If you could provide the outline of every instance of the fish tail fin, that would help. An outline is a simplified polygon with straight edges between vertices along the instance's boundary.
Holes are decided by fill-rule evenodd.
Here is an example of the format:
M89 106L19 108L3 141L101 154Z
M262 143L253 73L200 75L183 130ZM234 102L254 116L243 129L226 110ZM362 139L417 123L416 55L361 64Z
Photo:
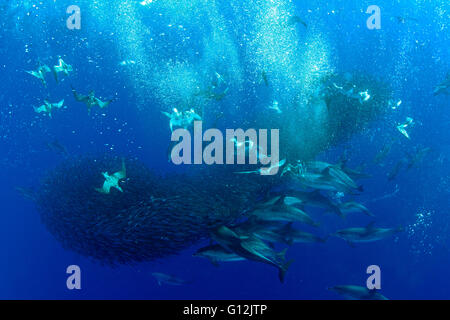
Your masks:
M312 226L317 228L320 227L321 223L320 225L320 222L313 221L309 224Z
M292 263L295 260L290 260L286 262L279 268L279 279L281 283L284 283L285 276L287 271L289 267Z
M284 233L288 233L294 230L293 226L293 222L292 221L287 223L281 228L282 233L283 232Z

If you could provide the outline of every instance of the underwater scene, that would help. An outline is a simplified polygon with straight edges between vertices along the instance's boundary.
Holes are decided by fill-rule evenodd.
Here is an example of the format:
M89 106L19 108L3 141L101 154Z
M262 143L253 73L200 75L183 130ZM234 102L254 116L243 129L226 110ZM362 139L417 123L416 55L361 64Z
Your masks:
M1 0L0 5L0 204L0 300L146 299L151 300L377 300L450 299L450 74L450 2L446 0L345 1L291 0Z

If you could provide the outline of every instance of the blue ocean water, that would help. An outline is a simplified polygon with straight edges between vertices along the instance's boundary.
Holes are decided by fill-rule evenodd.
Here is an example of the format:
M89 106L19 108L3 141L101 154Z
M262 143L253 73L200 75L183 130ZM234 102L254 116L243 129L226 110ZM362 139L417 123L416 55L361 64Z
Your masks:
M450 283L447 273L450 262L450 221L448 217L450 184L449 94L433 95L434 88L442 83L450 69L450 5L448 1L380 1L373 3L381 8L381 29L369 30L366 25L368 3L360 1L281 1L257 0L246 3L218 1L167 1L162 5L155 1L122 1L103 3L99 1L12 1L1 5L0 62L0 151L1 174L0 199L2 206L0 217L0 299L337 299L341 297L326 289L332 286L349 284L365 286L368 265L378 265L381 269L382 293L390 299L448 299ZM297 41L317 54L317 65L343 72L364 72L390 85L396 101L403 101L397 109L389 108L386 115L371 122L368 129L316 155L318 159L336 163L344 151L351 167L362 166L372 177L363 181L364 191L357 199L375 214L376 225L386 227L403 227L404 231L391 238L350 246L343 240L331 236L325 244L295 244L288 249L287 257L294 260L287 273L285 283L280 283L273 267L261 263L246 261L224 263L216 267L206 260L192 257L196 249L208 244L206 240L178 255L132 266L109 267L65 249L46 229L33 202L24 198L17 188L37 187L44 176L64 160L65 156L45 146L56 139L72 156L106 153L140 159L149 167L160 172L180 171L167 161L166 151L170 136L168 119L160 113L173 103L171 95L183 94L196 72L201 73L202 63L188 65L177 79L170 70L186 67L182 63L171 65L172 60L199 60L215 50L225 58L206 68L224 68L220 63L247 78L245 62L238 61L248 54L243 52L255 36L273 45L264 33L255 33L252 28L270 33L275 26L260 25L262 17L254 16L250 22L245 10L254 12L272 5L276 16L287 8L307 23L307 27L298 26L298 39L278 39L286 42ZM251 102L255 91L243 85L241 97L213 103L210 107L225 110L231 127L261 110ZM46 87L24 71L36 69L38 62L55 65L59 56L75 68L74 72L57 84L49 73ZM312 212L322 222L317 234L326 235L343 228L367 225L373 219L356 214L344 218ZM107 109L93 109L89 115L84 105L72 98L71 85L83 94L93 90L103 99L115 98ZM408 170L402 169L394 180L388 180L387 176L399 161L420 148L431 148L423 160ZM33 111L47 98L52 102L64 99L67 108L55 111L51 119ZM68 290L66 268L70 265L81 266L82 290ZM81 8L81 30L68 30L66 8L74 4ZM158 285L152 272L163 272L190 281L182 286ZM407 117L414 118L415 126L409 130L410 140L400 134L395 127ZM381 165L373 163L374 156L394 138L395 143ZM222 45L202 50L212 32ZM227 41L237 45L237 56L227 55ZM188 15L208 5L214 8L198 17ZM120 61L132 60L137 63L121 67ZM206 16L211 20L203 25L195 24ZM249 42L245 42L246 36L237 31L248 30ZM213 30L214 24L222 24L226 27ZM235 115L229 110L239 105Z

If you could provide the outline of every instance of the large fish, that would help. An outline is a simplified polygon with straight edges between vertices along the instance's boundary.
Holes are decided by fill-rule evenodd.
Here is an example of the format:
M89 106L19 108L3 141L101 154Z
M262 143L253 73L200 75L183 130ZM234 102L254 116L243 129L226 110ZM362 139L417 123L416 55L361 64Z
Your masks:
M178 286L183 285L189 283L188 281L163 273L155 272L151 274L157 281L158 285L166 284L170 285L174 285Z
M433 93L435 96L438 95L442 94L449 95L450 93L450 73L447 73L446 77L440 84L435 87Z
M212 232L211 237L221 246L226 250L234 253L246 259L264 263L274 266L279 270L279 278L281 282L284 282L285 274L291 262L291 261L285 262L285 256L286 250L279 253L276 252L260 239L252 235L245 236L241 236L232 230L225 226L222 226Z
M319 190L335 192L353 193L355 191L363 191L362 187L357 185L353 180L342 168L340 164L334 165L324 162L316 161L305 162L305 169L297 177L299 183L305 187Z
M216 244L217 245L210 245L199 249L193 256L207 258L213 265L218 266L218 262L224 262L241 261L246 259L231 251L227 250L220 245Z
M294 243L322 243L326 242L326 238L321 238L317 236L310 233L304 232L293 228L292 223L288 223L282 228L278 230L271 232L275 232L281 236L286 244L290 245ZM261 235L258 232L257 235Z
M293 198L289 197L286 198L286 204L296 205L317 207L322 208L335 213L340 216L342 216L342 213L340 207L328 198L322 194L319 190L315 190L310 192L304 191L294 190L290 190L285 192L287 193L285 194L293 196Z
M289 266L292 262L292 260L288 261L285 260L285 254L287 250L286 248L281 252L277 253L264 242L262 240L255 237L251 237L241 242L241 246L244 250L244 252L240 252L242 256L248 258L246 259L262 262L276 267L279 271L279 281L284 282L285 275L287 270Z
M415 152L412 154L408 154L409 161L406 169L408 170L414 167L416 167L422 162L425 157L431 150L431 148L427 147L423 147L425 148L416 148Z
M309 215L302 210L298 208L292 206L285 203L285 196L281 196L276 198L276 202L272 198L273 203L262 208L258 208L250 213L249 214L258 218L259 219L267 221L295 221L305 223L315 227L319 226Z
M365 227L350 228L337 231L334 235L347 241L349 244L367 242L372 242L385 239L392 236L404 230L401 227L397 228L375 228L372 221Z
M395 179L398 175L403 166L407 164L408 160L405 158L403 158L399 160L387 175L388 180L391 181Z
M373 217L374 215L363 205L359 203L353 201L349 201L341 204L340 207L341 212L346 213L362 212L363 213L369 216Z
M332 287L328 288L328 290L335 292L347 299L352 300L389 300L375 289L371 290L365 287L353 285L339 285Z

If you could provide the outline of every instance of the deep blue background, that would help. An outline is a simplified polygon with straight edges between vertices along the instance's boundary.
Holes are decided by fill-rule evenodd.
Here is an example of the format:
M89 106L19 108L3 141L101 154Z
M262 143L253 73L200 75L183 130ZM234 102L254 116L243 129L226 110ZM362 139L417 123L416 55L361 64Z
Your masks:
M367 30L366 25L368 1L330 1L326 4L318 1L297 1L297 13L306 20L319 19L327 21L327 34L339 56L338 70L363 70L391 83L396 70L401 70L401 79L394 87L403 106L373 124L369 131L320 156L324 160L335 161L344 149L349 153L352 167L366 163L366 170L374 176L364 182L365 193L356 200L367 205L375 215L379 226L403 226L406 231L391 239L350 247L343 241L333 237L324 245L294 245L288 252L288 257L295 260L288 272L285 284L279 284L275 268L252 262L223 263L218 269L205 260L191 257L195 247L180 255L156 262L112 269L98 264L62 248L41 223L32 202L26 201L14 188L20 186L37 186L40 178L64 158L46 149L45 144L56 137L73 154L108 152L136 157L158 170L172 170L166 161L167 121L156 106L143 113L138 111L123 78L116 71L118 62L113 54L114 35L102 34L104 41L97 41L102 27L86 22L86 28L76 32L65 29L65 8L71 3L42 5L38 14L51 16L53 25L62 25L41 34L32 31L35 21L20 10L7 15L6 8L0 8L3 15L0 43L0 204L0 299L148 298L153 299L331 299L338 298L327 287L339 284L365 284L367 265L378 264L382 271L382 293L392 299L450 299L449 207L450 180L449 96L432 96L433 86L440 82L450 68L449 17L450 5L443 2L416 4L409 0L400 4L389 1L377 1L382 10L382 30ZM23 71L35 68L37 58L56 62L56 54L64 54L77 71L69 81L84 94L93 89L104 98L117 96L117 101L103 113L99 110L88 116L83 104L76 103L71 95L68 78L58 85L48 75L49 91ZM396 180L388 182L386 176L396 162L415 146L431 147L432 151L419 167L401 173ZM322 222L321 235L331 233L338 228L365 225L371 220L356 214L342 221L338 217L312 212ZM68 109L56 112L51 120L33 112L32 105L39 105L48 93L53 100L65 98ZM82 291L66 290L66 267L73 264L80 265L82 272ZM151 275L152 271L168 273L193 282L184 286L158 286ZM391 137L399 138L382 167L369 162ZM404 120L407 115L413 117L417 124L411 131L411 142L396 132L395 123ZM412 16L420 21L400 24L390 18L397 15ZM26 21L23 30L14 28L17 15ZM82 38L91 39L95 46L79 46ZM396 185L399 190L394 196L375 201L379 197L395 192ZM431 213L422 221L418 221L418 213ZM37 11L31 6L31 17ZM96 62L87 63L90 57Z

